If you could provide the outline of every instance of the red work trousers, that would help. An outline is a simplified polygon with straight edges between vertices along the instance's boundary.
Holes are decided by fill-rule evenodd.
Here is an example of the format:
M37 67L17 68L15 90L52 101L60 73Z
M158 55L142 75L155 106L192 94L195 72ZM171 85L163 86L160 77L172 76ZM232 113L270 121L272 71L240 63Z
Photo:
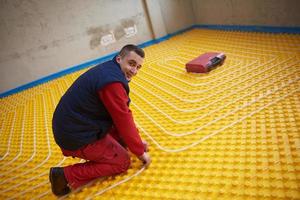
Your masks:
M77 150L73 151L66 150L62 149L63 155L81 158L87 160L85 163L79 163L72 165L64 167L64 173L70 187L74 189L86 184L93 179L98 178L104 176L109 176L121 173L127 171L130 165L130 158L128 153L126 149L117 141L118 137L117 136L116 129L111 129L107 135L103 138L91 144L89 144Z

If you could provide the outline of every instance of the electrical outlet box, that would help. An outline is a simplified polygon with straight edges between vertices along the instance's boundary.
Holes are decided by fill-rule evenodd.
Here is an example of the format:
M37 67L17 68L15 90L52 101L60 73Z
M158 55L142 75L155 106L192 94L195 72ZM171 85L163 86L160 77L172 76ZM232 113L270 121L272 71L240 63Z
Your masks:
M110 33L101 37L101 45L106 46L112 43L116 42L113 32L110 32Z
M133 36L136 35L137 31L137 28L135 24L134 26L125 28L124 29L126 35L124 35L128 38Z

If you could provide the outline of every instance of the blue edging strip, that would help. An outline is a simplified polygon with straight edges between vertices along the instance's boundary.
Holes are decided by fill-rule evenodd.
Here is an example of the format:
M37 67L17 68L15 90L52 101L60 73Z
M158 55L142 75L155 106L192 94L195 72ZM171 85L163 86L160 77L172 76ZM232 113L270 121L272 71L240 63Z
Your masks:
M218 30L237 31L257 32L278 33L285 33L300 34L300 27L286 27L264 26L253 26L231 25L193 25L189 27L167 35L160 38L148 41L137 46L143 48L156 44L169 39L170 38L177 35L196 28L202 28ZM0 98L2 98L19 92L41 84L46 82L60 77L65 75L79 70L84 68L104 62L114 57L118 53L115 52L102 57L80 64L59 72L53 74L42 78L37 80L0 94Z

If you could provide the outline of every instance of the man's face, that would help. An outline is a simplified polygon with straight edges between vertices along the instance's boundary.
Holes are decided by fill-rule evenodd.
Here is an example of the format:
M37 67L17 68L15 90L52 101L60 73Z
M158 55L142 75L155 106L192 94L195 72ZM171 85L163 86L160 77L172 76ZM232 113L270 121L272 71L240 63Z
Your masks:
M120 65L121 69L123 72L127 80L130 81L132 77L136 75L138 71L141 67L144 59L133 51L130 51L127 55L123 57L119 56L117 56L116 60Z

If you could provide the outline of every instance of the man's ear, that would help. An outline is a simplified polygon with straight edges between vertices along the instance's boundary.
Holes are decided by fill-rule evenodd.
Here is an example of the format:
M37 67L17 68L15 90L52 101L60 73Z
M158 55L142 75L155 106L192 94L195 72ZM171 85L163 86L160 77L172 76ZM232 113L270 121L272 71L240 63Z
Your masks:
M119 54L116 58L117 63L120 63L121 59L121 56Z

